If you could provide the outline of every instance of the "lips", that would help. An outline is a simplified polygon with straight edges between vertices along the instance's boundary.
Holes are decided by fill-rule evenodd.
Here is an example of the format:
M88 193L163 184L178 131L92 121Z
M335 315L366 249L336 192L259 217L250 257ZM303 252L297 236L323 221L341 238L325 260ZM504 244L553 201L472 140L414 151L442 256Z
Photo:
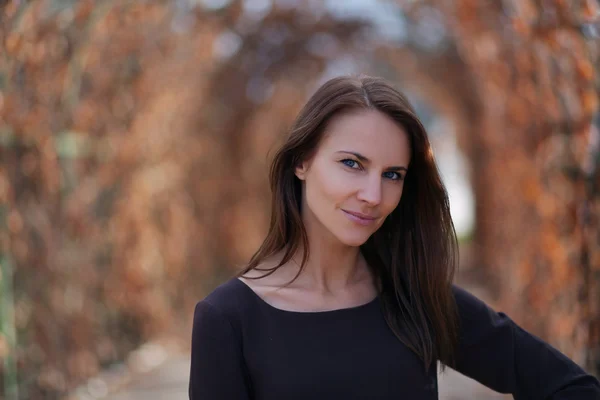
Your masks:
M362 219L367 220L374 220L378 218L376 217L360 213L350 211L346 210L341 210L349 214Z

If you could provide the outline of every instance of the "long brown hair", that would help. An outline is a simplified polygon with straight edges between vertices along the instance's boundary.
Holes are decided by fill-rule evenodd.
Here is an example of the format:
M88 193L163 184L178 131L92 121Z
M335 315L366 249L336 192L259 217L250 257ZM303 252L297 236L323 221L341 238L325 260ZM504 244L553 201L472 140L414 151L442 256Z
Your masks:
M383 224L360 248L380 287L380 297L386 321L396 336L420 357L428 370L438 359L445 365L452 365L458 336L458 318L452 290L452 284L457 262L458 248L455 230L451 219L448 196L437 168L425 129L407 99L389 83L380 78L364 76L357 77L341 76L330 80L323 84L308 101L297 117L285 142L275 155L270 171L270 183L272 194L272 207L270 227L265 240L246 266L237 276L241 276L254 269L268 272L261 277L269 275L293 258L299 248L303 250L302 262L296 279L308 261L308 238L301 216L301 182L295 175L295 167L314 154L326 129L327 122L337 113L363 109L374 109L386 114L406 130L411 143L411 158L400 203ZM282 251L285 255L275 267L264 269L258 267L263 260Z

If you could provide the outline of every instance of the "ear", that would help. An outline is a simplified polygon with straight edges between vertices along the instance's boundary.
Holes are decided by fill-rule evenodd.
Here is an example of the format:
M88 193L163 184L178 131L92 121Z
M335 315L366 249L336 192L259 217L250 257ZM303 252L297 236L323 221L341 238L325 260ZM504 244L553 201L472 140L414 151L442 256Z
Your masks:
M308 169L308 163L305 161L304 161L296 167L295 171L295 175L301 180L305 180L307 171Z

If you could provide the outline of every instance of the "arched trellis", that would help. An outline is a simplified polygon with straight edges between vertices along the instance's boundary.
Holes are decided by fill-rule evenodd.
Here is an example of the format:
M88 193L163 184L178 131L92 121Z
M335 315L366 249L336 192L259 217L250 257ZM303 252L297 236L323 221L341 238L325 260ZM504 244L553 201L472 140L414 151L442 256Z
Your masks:
M307 83L316 80L326 65L321 55L305 51L316 28L331 34L342 43L363 25L332 20L306 21L301 10L274 10L251 30L237 32L243 41L236 55L219 61L207 45L235 26L242 11L239 1L216 13L190 10L186 31L172 33L173 10L161 2L131 3L104 2L98 10L91 1L78 3L71 11L30 26L26 21L40 21L40 2L32 2L15 14L4 7L3 21L19 16L19 29L3 31L6 49L3 62L2 153L0 175L3 183L2 206L12 212L3 216L2 249L14 257L20 345L36 351L18 353L27 376L39 376L40 392L64 390L166 326L179 311L184 319L202 290L191 284L208 276L198 272L239 262L254 247L266 215L249 216L247 210L264 208L266 182L260 178L266 151L291 119L306 96ZM588 126L597 105L596 74L597 42L585 35L587 9L557 10L554 23L539 8L523 7L529 2L503 2L489 9L476 1L438 2L415 1L406 12L409 18L423 6L439 10L453 39L451 58L428 58L421 53L411 68L404 61L415 56L415 51L382 48L379 56L420 87L414 90L456 121L461 142L477 172L474 182L477 197L479 262L497 281L498 304L560 347L575 349L570 355L594 370L598 357L598 209L597 145ZM264 65L257 61L257 53L268 68L260 72L268 78L249 87L273 87L271 95L258 102L246 96L247 83ZM296 42L297 56L288 58L275 51L286 42L271 41L274 28L283 24ZM127 327L127 337L111 340L116 326ZM62 298L70 298L69 309L61 306Z
M410 76L434 104L453 103L448 114L458 116L460 142L471 160L475 195L477 200L477 261L493 282L498 306L536 333L546 338L592 371L600 372L600 281L599 277L600 259L598 212L598 135L592 120L598 112L598 66L600 47L598 31L600 12L597 2L566 3L526 1L507 1L491 4L474 1L444 2L432 0L412 2L403 9L410 18L435 9L449 32L453 49L442 63L408 62L415 54L385 53L400 67L413 66Z
M413 2L413 12L423 5L436 7L445 17L459 54L468 69L479 108L469 120L471 140L477 144L475 166L477 173L475 188L478 204L478 227L477 238L481 251L479 259L498 284L498 304L535 332L547 338L591 370L598 373L600 343L598 306L600 281L598 277L599 238L590 233L600 229L596 212L600 199L597 189L597 164L598 150L594 142L592 120L598 109L598 39L599 5L592 1L567 3L527 1L507 1L490 4L474 1L440 2L434 1Z

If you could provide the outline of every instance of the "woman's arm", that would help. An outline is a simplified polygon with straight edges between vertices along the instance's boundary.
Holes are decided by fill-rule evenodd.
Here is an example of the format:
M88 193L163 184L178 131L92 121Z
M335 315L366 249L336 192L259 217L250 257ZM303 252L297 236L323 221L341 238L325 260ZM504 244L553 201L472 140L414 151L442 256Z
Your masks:
M189 400L233 400L240 400L249 399L247 383L247 376L244 370L241 348L241 343L228 319L211 304L205 300L198 303L195 309L192 335L191 354L191 363L189 387Z
M454 291L460 317L461 333L455 369L460 372L501 393L511 393L516 400L527 399L541 399L564 400L568 399L587 400L600 400L600 385L597 379L587 373L575 363L553 347L521 328L504 314L495 312L479 299L462 289L455 286Z

